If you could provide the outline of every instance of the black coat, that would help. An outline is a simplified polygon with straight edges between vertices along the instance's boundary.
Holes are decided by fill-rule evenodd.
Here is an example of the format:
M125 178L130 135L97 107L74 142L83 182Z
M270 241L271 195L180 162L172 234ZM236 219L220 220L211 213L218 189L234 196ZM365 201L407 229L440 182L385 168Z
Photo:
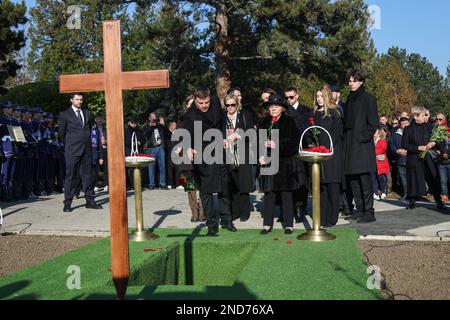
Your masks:
M58 121L59 130L58 130L60 142L64 143L66 155L76 156L81 156L84 152L91 154L92 149L91 142L91 130L93 123L93 117L91 112L86 109L81 109L84 117L84 125L82 126L71 106L60 114Z
M251 160L249 156L251 151L248 139L246 139L245 144L245 159L241 159L238 169L239 171L239 193L249 193L254 191L254 185L252 171L252 165L249 160ZM242 129L244 132L248 130L255 130L252 116L250 112L246 110L240 110L237 116L235 129ZM227 130L229 126L227 126L227 116L225 112L222 121L222 133L226 139ZM231 171L231 165L228 165L228 166ZM255 159L257 159L257 155L255 155Z
M314 116L313 115L313 111L312 109L308 107L303 105L299 105L297 109L297 110L291 106L290 105L286 111L286 115L294 119L294 120L299 131L300 135L309 127L309 119Z
M321 162L321 183L338 183L343 184L344 178L344 147L343 124L343 118L340 111L333 111L330 116L324 117L324 112L316 111L314 114L314 124L327 130L330 134L332 141L333 141L334 153L332 158L326 161ZM324 146L330 149L330 140L327 134L321 130L319 137L319 145ZM311 131L307 131L309 135L308 140L312 139L311 134L310 136Z
M376 98L370 94L366 92L363 85L356 91L351 93L346 104L346 111L344 132L345 140L345 158L344 162L345 166L345 174L362 174L372 172L376 170L376 166L375 145L373 141L373 137L378 127L378 110Z
M408 153L406 157L406 169L408 185L407 193L409 197L424 196L427 192L425 174L425 166L432 170L436 171L435 166L429 154L424 159L420 158L421 151L417 150L419 146L423 146L428 145L431 134L431 126L424 124L418 124L413 120L410 126L406 127L403 132L402 143L402 148L406 149Z
M189 131L191 138L191 147L194 148L194 141L202 141L202 153L208 144L219 144L223 150L223 137L218 141L203 141L203 136L206 130L211 129L218 129L219 131L223 128L221 124L223 111L220 104L220 100L216 97L211 97L211 105L207 112L203 112L198 109L194 103L186 112L183 117L183 128ZM221 164L206 164L204 161L200 164L194 164L194 169L199 185L199 190L204 193L216 193L222 191L221 172ZM195 120L201 122L202 136L196 136L194 129L194 124Z
M279 129L279 140L278 144L279 152L279 171L274 175L269 176L261 175L261 189L265 192L290 191L296 190L300 187L301 183L298 178L298 171L303 169L298 167L299 162L295 160L298 153L298 148L300 139L300 135L294 120L290 117L283 113L272 129ZM259 124L258 130L265 129L267 130L271 124L271 115L262 120ZM265 148L264 143L266 141L258 141L259 148Z

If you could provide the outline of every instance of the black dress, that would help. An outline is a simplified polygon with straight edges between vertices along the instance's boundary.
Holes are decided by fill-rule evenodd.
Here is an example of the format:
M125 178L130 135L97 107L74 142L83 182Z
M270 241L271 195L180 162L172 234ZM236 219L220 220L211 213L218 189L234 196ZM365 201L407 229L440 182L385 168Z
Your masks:
M316 111L314 114L314 124L322 127L329 132L333 142L334 154L332 158L321 163L321 225L328 227L335 226L338 220L340 200L340 196L343 188L344 180L344 171L343 132L343 119L340 111L336 110L326 117L323 111ZM319 138L319 144L330 149L330 140L327 134L322 129ZM311 131L308 131L308 140L311 140Z
M429 154L423 159L420 156L419 146L424 146L428 144L431 136L431 127L426 124L417 124L414 119L410 126L406 127L403 132L402 143L402 148L406 149L408 153L406 159L406 168L408 191L407 189L408 198L413 199L420 196L426 195L427 191L426 184L427 183L431 190L437 203L440 203L440 189L437 170L436 167Z

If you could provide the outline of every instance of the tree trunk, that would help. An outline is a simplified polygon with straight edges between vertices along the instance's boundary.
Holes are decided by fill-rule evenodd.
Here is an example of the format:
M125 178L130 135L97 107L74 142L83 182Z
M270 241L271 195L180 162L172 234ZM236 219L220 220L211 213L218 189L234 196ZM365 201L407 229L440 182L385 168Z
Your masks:
M229 4L228 1L220 1L216 9L216 38L215 47L216 69L216 89L218 96L222 102L225 97L227 92L230 88L230 83L231 85L229 64L230 58L230 53L229 49L230 45L230 40L228 36L228 18L227 13Z

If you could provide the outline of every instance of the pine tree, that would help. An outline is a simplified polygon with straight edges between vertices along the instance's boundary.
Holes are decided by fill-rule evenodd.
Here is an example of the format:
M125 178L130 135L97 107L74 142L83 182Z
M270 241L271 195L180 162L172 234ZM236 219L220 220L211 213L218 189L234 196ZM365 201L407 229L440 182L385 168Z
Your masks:
M25 46L25 36L23 30L18 30L19 27L27 22L25 15L26 11L26 7L24 1L20 4L14 4L9 0L1 0L0 3L0 93L6 92L4 85L6 80L11 77L15 77L17 72L21 67L15 59L15 55L19 52L21 48Z

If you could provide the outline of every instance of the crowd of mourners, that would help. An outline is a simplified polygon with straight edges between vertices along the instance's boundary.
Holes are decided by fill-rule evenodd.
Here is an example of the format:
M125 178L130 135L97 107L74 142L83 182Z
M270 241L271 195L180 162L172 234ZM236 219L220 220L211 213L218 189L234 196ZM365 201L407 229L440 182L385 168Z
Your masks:
M426 108L414 106L391 119L386 116L379 116L376 99L364 90L365 76L359 69L348 73L349 96L346 102L341 101L339 86L325 84L316 90L313 107L300 104L298 88L290 86L278 93L269 88L262 90L260 107L255 115L254 108L244 105L240 88L231 88L222 102L206 89L200 88L184 100L184 110L180 120L166 123L165 118L150 112L146 125L139 124L136 118L129 118L125 131L125 155L131 155L133 142L137 143L138 153L150 155L156 160L143 171L143 187L150 189L181 189L186 191L192 213L191 222L206 221L209 235L216 235L219 227L235 232L234 220L248 221L253 207L250 194L255 191L264 193L262 214L264 223L260 234L269 234L273 228L275 207L279 205L281 214L279 218L287 234L293 233L294 223L301 223L308 212L308 197L311 193L310 165L299 157L299 146L304 149L314 146L322 146L333 151L333 158L321 163L321 225L328 228L337 224L339 214L358 223L376 222L373 201L385 200L397 193L407 204L407 210L415 209L417 199L429 193L433 195L438 209L445 212L444 203L448 201L448 182L450 178L449 138L432 142L433 129L439 126L450 132L445 115L439 112L434 118ZM52 113L43 111L40 107L28 108L5 100L1 105L0 127L1 147L0 154L2 163L0 199L4 202L40 197L64 192L65 168L65 147L58 134L58 121ZM90 182L94 191L108 191L107 144L106 128L102 115L98 113L91 125L91 167ZM212 142L203 140L203 135L208 128L222 131L222 141L217 141L233 161L224 163L195 162L195 157ZM237 142L243 138L238 132L265 130L267 139L258 142L258 150L265 149L262 157L258 151L257 163L251 163L248 158L238 156ZM172 141L172 135L179 127L186 130L192 135L192 146L187 149L176 148L178 141ZM280 166L275 174L261 174L263 168L270 166L270 156L276 149ZM76 197L80 195L82 186L80 174L73 179ZM189 161L175 165L173 154L188 156ZM127 168L127 189L133 189L133 172ZM314 134L313 126L320 126L330 134ZM201 137L194 129L194 122L202 123ZM213 209L214 194L218 194L218 213ZM23 138L13 131L14 126L22 128ZM249 142L244 138L244 147L251 152ZM272 139L273 130L277 130L278 139ZM195 140L200 141L200 150L196 149Z

